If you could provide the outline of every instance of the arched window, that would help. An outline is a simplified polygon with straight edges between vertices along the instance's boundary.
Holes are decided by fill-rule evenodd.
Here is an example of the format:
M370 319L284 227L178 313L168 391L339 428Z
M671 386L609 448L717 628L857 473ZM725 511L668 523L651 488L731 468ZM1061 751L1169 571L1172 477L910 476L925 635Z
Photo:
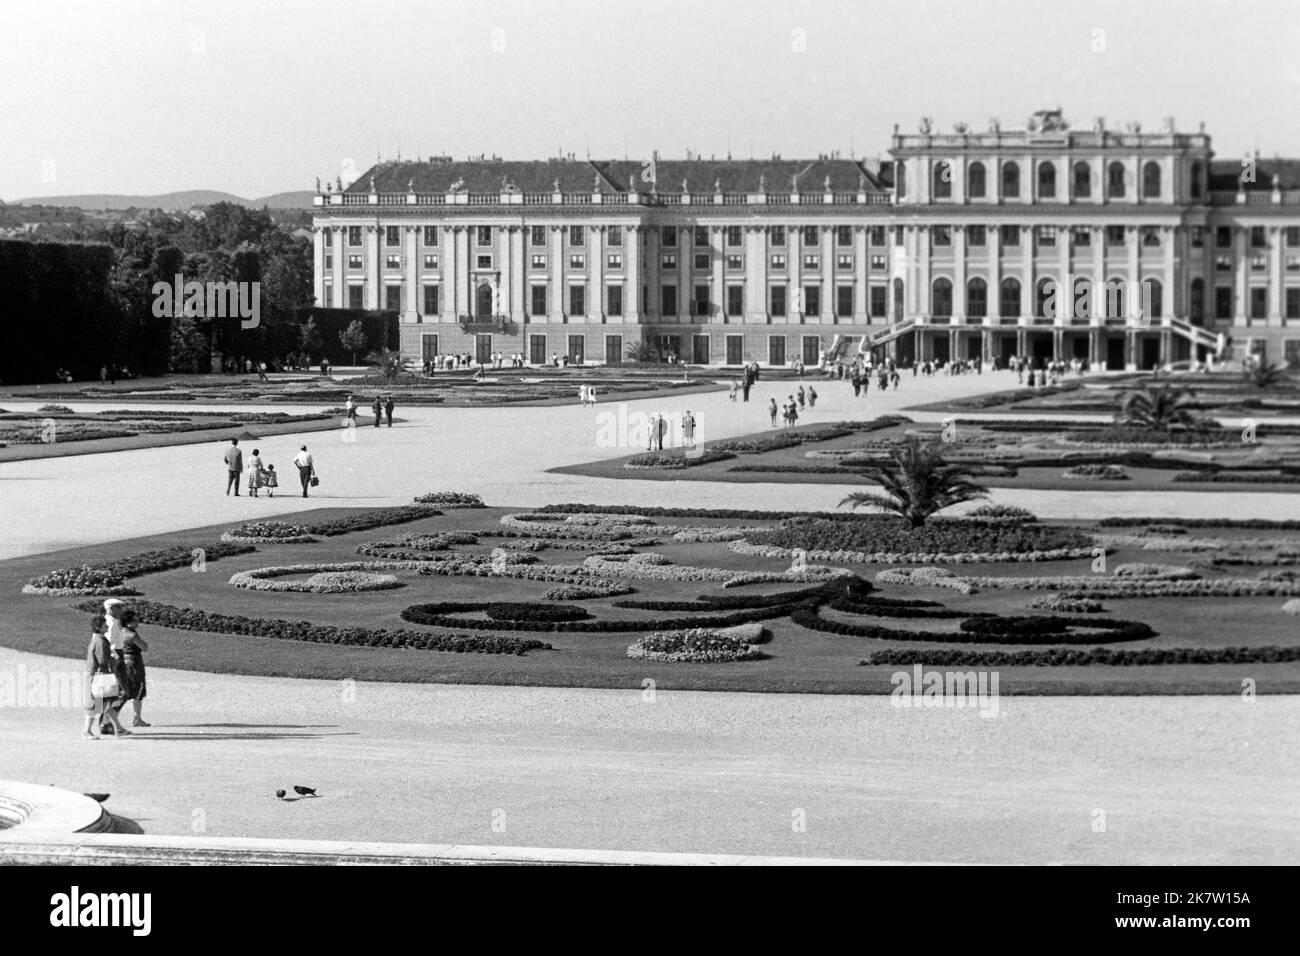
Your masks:
M1038 197L1050 199L1056 197L1056 169L1054 164L1050 162L1041 162L1038 167Z
M935 163L932 174L933 184L933 197L937 199L950 198L952 193L952 163L947 160L941 160Z
M970 198L983 198L986 194L986 173L984 164L978 160L970 164L968 168L968 184L967 193Z
M983 278L972 278L967 285L966 313L969 317L982 318L987 315L987 284Z
M1123 163L1114 160L1108 165L1107 186L1107 198L1123 198L1125 194L1125 172Z
M1143 198L1159 198L1161 194L1161 167L1156 161L1148 161L1143 168Z
M1204 168L1201 162L1197 161L1192 163L1190 170L1190 193L1192 199L1198 199L1202 198L1204 187Z
M948 317L952 315L953 302L951 281L945 278L939 278L934 281L932 288L931 314L936 317Z
M893 281L893 318L895 322L903 320L905 309L905 291L904 280L896 277Z
M1045 278L1039 281L1036 288L1035 307L1034 316L1038 318L1054 318L1059 305L1057 298L1057 283L1055 279ZM1053 313L1049 316L1049 310Z
M1002 186L1001 193L1004 198L1018 198L1020 194L1020 172L1017 162L1005 162L1002 167Z
M1124 316L1124 280L1114 277L1107 281L1103 292L1104 296L1105 316L1112 318L1119 318Z
M1163 314L1163 291L1161 283L1154 279L1146 279L1142 284L1145 301L1144 306L1145 316L1150 319L1161 319Z
M1202 324L1204 320L1205 306L1205 284L1203 279L1197 278L1192 280L1190 288L1189 317L1194 324Z
M1073 168L1073 194L1075 198L1086 198L1090 196L1091 190L1090 167L1086 161L1078 161Z
M906 168L905 163L900 161L896 163L895 189L897 198L902 198L906 196Z
M476 315L481 318L490 317L493 312L493 291L491 287L488 283L484 282L477 287L476 294Z
M999 315L1004 318L1018 318L1021 313L1021 287L1019 281L1013 278L1006 278L1000 284Z

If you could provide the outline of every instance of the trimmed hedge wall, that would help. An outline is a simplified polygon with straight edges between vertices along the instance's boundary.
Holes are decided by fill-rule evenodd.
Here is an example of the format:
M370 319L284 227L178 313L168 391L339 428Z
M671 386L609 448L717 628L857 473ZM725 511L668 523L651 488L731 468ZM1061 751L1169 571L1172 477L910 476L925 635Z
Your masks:
M932 649L928 650L894 649L875 652L859 663L863 666L906 666L911 665L999 667L1016 666L1126 666L1188 664L1240 664L1293 662L1300 660L1300 647L1284 647L1270 645L1258 647L1114 649L1101 647L1085 650L1069 648L1011 651L981 651L962 649Z

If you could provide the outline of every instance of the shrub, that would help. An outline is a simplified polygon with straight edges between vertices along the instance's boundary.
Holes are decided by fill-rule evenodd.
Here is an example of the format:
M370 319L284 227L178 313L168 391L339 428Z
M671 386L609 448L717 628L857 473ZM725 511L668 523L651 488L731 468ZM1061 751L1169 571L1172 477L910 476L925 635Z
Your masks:
M1037 522L1037 517L1030 511L1020 507L1002 504L985 503L975 508L963 517L968 520L990 523L1021 524Z
M896 629L874 624L856 624L824 618L816 606L801 605L789 615L793 622L808 629L847 636L904 641L963 643L997 643L1018 644L1029 643L1092 644L1145 639L1156 633L1145 623L1119 620L1094 620L1083 618L1005 617L989 614L967 616L956 632L913 631ZM1072 631L1073 627L1086 628L1083 632Z
M1022 666L1119 666L1142 665L1280 663L1300 660L1300 646L1283 647L1273 646L1256 647L1115 649L1100 647L1090 649L1060 648L1011 651L980 651L964 649L934 649L930 650L892 649L875 652L860 663L869 666L908 666L913 665L995 667Z
M731 662L755 659L761 655L746 637L704 628L693 628L675 632L654 632L628 646L627 653L628 658L656 661L687 662Z
M1212 518L1151 518L1107 517L1099 520L1098 525L1102 527L1133 527L1159 524L1184 528L1234 528L1250 530L1300 530L1300 519L1234 519Z
M36 409L37 413L52 415L55 414L65 414L69 415L74 414L73 410L67 406L56 404L45 404Z
M1107 480L1127 480L1129 477L1123 466L1114 464L1078 464L1063 471L1063 477L1070 478L1093 478Z
M410 606L401 612L402 619L412 623L436 627L480 629L500 628L510 630L592 633L643 631L649 626L668 629L684 629L703 626L724 627L784 616L791 608L784 606L755 608L718 616L680 619L656 619L652 621L603 620L545 620L503 619L492 621L456 617L455 615L487 610L488 604L440 602Z
M534 649L551 649L551 645L537 640L496 635L442 634L410 630L395 630L315 625L310 622L252 618L212 613L197 609L176 607L148 601L139 601L132 604L142 623L176 629L219 634L230 634L337 645L406 648L436 651L523 655ZM95 602L84 602L76 606L77 611L94 611L100 606Z

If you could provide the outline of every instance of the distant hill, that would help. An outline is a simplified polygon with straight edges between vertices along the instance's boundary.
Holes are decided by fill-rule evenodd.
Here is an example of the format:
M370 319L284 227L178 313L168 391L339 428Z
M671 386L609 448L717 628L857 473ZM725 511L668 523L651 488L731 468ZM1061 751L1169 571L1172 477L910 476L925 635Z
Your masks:
M17 200L10 205L38 205L80 208L86 210L120 210L132 208L160 208L166 211L183 211L195 206L206 206L221 202L232 202L252 208L270 207L276 209L309 209L312 204L310 190L283 192L252 200L222 191L206 190L191 190L152 195L94 194L35 197Z

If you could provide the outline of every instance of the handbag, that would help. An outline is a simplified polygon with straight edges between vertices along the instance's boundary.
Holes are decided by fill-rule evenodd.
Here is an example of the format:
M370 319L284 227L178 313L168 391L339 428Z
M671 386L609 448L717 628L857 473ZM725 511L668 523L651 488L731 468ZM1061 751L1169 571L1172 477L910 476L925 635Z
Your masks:
M109 699L119 697L120 689L116 675L112 673L97 673L92 677L91 686L91 695L96 699Z
M310 486L315 487L319 486L320 480L314 473L310 479Z

